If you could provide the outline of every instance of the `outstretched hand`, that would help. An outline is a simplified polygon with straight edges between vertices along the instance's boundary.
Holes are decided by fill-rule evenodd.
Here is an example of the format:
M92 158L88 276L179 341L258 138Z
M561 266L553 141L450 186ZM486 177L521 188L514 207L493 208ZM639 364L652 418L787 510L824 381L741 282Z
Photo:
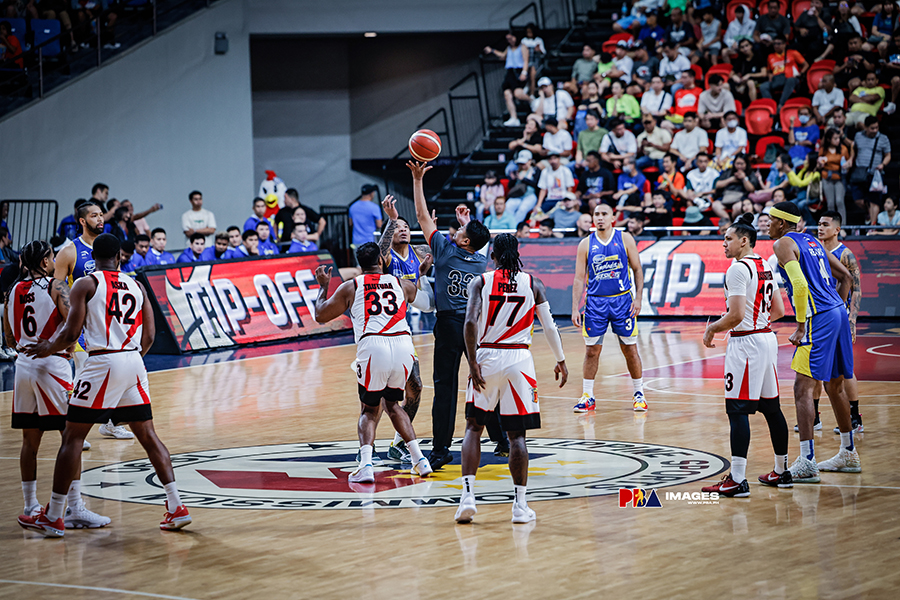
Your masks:
M325 265L321 265L316 268L315 275L316 279L320 287L327 290L329 286L332 276L332 267L326 267Z
M420 261L419 268L419 273L421 277L425 277L431 268L433 261L433 256L430 254L426 254L424 258Z
M396 221L399 217L399 214L396 208L396 200L392 195L387 194L381 204L383 209L385 213L392 221Z
M414 180L421 181L423 178L425 173L434 167L430 166L423 162L418 162L411 160L407 162L407 166L412 173Z
M464 205L458 205L456 208L456 217L458 222L460 226L464 227L469 223L471 219L470 212L469 208Z

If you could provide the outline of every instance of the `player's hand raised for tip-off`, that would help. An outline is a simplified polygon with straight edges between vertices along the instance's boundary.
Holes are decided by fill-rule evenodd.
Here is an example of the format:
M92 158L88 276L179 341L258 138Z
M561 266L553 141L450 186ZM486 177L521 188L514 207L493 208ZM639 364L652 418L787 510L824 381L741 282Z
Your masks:
M411 170L414 180L422 180L425 173L434 167L430 166L423 162L418 162L410 160L407 163L408 168Z
M321 288L327 289L329 287L330 281L332 277L332 268L324 265L319 265L315 272L315 277Z
M387 194L382 202L382 207L386 214L392 221L396 221L399 217L399 214L396 208L396 201L392 195Z
M469 223L471 219L470 212L469 208L463 205L456 206L456 217L459 224L464 227Z
M433 256L430 254L426 254L424 258L421 261L419 267L419 273L421 277L425 277L431 268L433 261Z
M568 370L565 361L561 361L556 364L554 371L556 380L560 382L558 387L562 389L567 382L568 378Z
M470 370L469 376L473 384L473 388L477 391L483 390L486 386L486 384L481 372L480 365L472 361L469 366Z

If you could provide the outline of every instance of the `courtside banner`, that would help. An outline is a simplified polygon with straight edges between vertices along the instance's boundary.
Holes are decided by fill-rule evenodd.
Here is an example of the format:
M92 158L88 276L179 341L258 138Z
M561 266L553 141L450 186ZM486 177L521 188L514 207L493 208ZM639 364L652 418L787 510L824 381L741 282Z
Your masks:
M656 240L638 239L637 243L644 275L644 290L640 315L689 316L719 316L726 311L723 286L725 273L731 261L725 258L721 238L710 236L705 238L671 237ZM860 316L893 317L900 315L900 242L873 237L844 241L860 262L862 297ZM545 283L553 314L571 314L573 280L578 239L564 238L551 240L521 240L520 253L526 270L539 276ZM772 240L759 240L755 250L777 269ZM786 310L791 313L791 306L786 301ZM775 276L783 288L780 276Z
M147 287L157 310L157 329L162 333L161 318L165 323L180 353L301 337L346 330L351 328L350 318L345 315L324 325L315 322L314 305L319 289L314 274L319 264L333 267L331 294L343 282L329 252L318 252L215 262L185 263L144 268L138 274ZM154 346L154 351L167 352L176 350Z

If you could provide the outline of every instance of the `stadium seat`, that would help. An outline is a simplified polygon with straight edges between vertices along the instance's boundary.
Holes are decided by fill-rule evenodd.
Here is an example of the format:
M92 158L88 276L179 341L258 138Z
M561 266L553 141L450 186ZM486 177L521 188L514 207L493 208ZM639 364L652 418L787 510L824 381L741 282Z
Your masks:
M618 42L621 41L632 42L634 38L631 34L627 33L619 33L611 36L609 40L608 40L602 44L602 50L605 52L613 53Z
M53 57L61 54L61 48L59 38L61 31L60 21L53 19L35 19L31 21L32 30L34 33L34 48L41 48L43 57Z
M810 0L793 0L791 7L791 13L792 21L796 21L800 14L810 8L811 4Z
M735 110L738 114L739 116L743 116L743 106L741 102L739 100L735 99L734 104L735 102Z
M807 98L793 97L786 101L779 114L782 131L786 132L790 130L791 124L791 118L796 118L797 115L801 106L811 106L811 101Z
M693 63L691 67L695 74L695 78L697 82L704 80L703 70L700 66Z
M824 75L833 73L834 68L836 64L834 60L822 60L812 64L806 73L807 81L807 85L810 93L814 94L819 87L819 83Z
M790 98L784 102L784 107L796 106L798 107L803 106L812 107L811 98L795 96Z
M26 41L26 23L25 19L15 18L0 18L0 20L7 22L10 26L12 35L15 35L21 46L23 51L27 50Z
M707 72L705 76L705 86L707 90L709 87L709 77L713 74L719 74L723 76L727 82L728 76L733 72L733 65L726 63L711 66Z
M748 133L755 135L764 135L772 132L774 108L759 104L760 99L751 103L746 109L744 114L745 124Z
M784 148L785 142L783 138L779 136L762 136L756 143L754 153L757 157L758 161L752 164L752 168L768 168L772 165L763 161L768 145L774 143Z

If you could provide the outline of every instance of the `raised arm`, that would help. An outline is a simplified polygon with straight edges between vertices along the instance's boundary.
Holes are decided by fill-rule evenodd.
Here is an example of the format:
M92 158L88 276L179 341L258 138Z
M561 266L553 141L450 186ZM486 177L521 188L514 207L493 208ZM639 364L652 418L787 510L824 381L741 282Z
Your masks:
M319 323L326 323L340 316L351 306L355 292L355 280L349 280L342 283L331 298L328 298L328 291L332 275L332 268L321 265L315 271L316 278L320 287L318 296L315 305L315 320Z
M388 217L388 221L378 242L380 253L385 261L385 266L390 266L392 259L391 249L393 234L396 229L399 216L398 212L395 206L395 201L392 195L387 195L382 202L382 207Z
M412 174L413 182L413 193L417 219L427 242L430 243L431 236L437 229L436 223L432 220L428 210L424 192L423 181L424 174L432 168L424 163L408 161L407 165Z
M628 258L629 265L633 272L635 292L631 309L631 317L636 318L641 310L643 287L643 271L638 250L634 238L630 233L624 232L622 236Z
M477 346L478 324L483 306L482 295L484 280L482 276L472 278L468 288L468 300L464 325L464 336L471 379L475 390L482 390L485 386L485 382L482 376L480 368L477 362Z
M136 221L143 218L147 217L149 215L162 209L162 204L156 203L147 210L139 213L133 214L132 221Z
M141 282L136 282L143 293L143 303L141 308L142 322L141 355L145 356L149 351L152 346L155 339L155 320L151 302L149 300L148 292Z
M572 310L572 321L575 326L580 328L582 324L582 317L580 311L580 303L584 290L586 275L586 264L590 238L588 237L581 241L578 246L576 260L575 275L573 283Z

